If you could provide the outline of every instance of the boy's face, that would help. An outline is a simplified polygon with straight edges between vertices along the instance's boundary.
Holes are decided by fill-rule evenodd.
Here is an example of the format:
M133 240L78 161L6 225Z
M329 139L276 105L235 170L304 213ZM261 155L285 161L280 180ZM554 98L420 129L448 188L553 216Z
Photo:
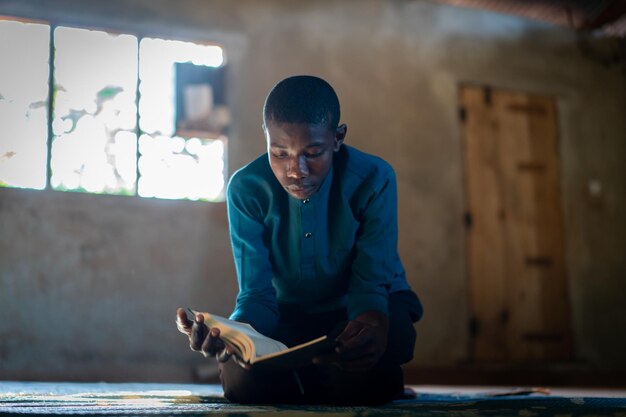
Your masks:
M279 123L269 122L264 128L267 143L268 155L271 168L278 181L289 194L298 199L305 199L316 193L332 166L333 154L339 150L344 140L347 130L346 124L341 125L334 131L329 129L327 125L323 124L289 123Z

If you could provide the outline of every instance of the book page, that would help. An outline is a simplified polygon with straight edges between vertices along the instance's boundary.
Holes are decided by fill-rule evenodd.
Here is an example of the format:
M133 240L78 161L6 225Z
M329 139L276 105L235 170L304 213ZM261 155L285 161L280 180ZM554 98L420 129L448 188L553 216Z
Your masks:
M266 355L261 357L257 357L251 362L256 369L262 368L267 369L274 368L293 369L304 366L311 365L312 359L316 356L327 354L332 352L337 345L336 340L323 336L302 344L295 346L283 351Z
M219 327L224 339L237 347L243 345L246 347L242 348L241 356L244 361L250 362L255 357L262 356L288 349L283 343L267 337L256 331L253 327L246 323L237 322L220 316L206 313L202 313L205 317L205 321L208 327ZM216 325L210 323L218 323Z

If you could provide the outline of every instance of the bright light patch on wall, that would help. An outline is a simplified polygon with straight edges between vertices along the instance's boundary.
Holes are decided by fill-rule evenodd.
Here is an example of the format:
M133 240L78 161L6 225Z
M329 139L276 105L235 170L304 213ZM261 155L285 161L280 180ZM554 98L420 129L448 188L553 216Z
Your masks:
M223 64L223 49L217 46L195 44L187 42L145 38L140 41L139 58L140 95L139 110L139 127L144 134L139 139L139 170L138 195L145 197L218 201L223 200L225 180L224 153L226 141L226 137L200 137L184 138L175 136L176 126L175 120L176 96L175 64L189 62L195 65L217 67Z
M76 190L96 193L133 194L136 181L136 90L137 68L137 37L130 35L112 35L105 32L63 27L58 27L54 32L55 52L55 89L51 169L52 173L51 184L53 188L61 190Z
M50 27L44 24L24 23L14 21L0 20L0 185L6 186L41 189L46 185L48 83L49 35Z

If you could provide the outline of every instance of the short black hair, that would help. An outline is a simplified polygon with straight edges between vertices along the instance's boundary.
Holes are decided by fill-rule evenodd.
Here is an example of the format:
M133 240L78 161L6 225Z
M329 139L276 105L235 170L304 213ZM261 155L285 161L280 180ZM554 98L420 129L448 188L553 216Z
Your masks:
M334 130L338 127L340 116L340 106L338 98L332 86L323 79L308 75L298 75L284 79L274 86L266 98L263 110L263 117L264 123L291 123L326 124L330 130Z

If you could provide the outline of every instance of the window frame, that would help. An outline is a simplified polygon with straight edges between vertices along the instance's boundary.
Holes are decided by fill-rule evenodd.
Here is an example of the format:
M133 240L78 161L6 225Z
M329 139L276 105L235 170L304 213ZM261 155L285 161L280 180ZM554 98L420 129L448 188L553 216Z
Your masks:
M139 180L141 176L139 166L141 156L139 141L142 134L150 134L141 130L140 123L139 103L140 99L140 74L141 68L140 45L143 38L156 38L168 41L178 41L194 43L198 45L217 46L223 50L223 60L221 67L226 66L228 62L224 45L218 42L199 40L193 36L182 34L172 36L171 31L148 31L132 29L125 27L113 29L109 26L99 24L74 22L70 19L46 18L34 18L22 16L0 14L0 21L12 21L48 25L49 29L48 62L48 93L46 106L47 122L46 153L46 174L45 185L43 189L24 188L35 191L69 192L81 194L133 197L145 199L152 199L209 203L224 203L229 174L228 169L228 151L230 139L230 126L226 128L223 135L226 139L215 139L224 141L224 155L222 159L224 164L224 183L222 195L219 200L214 200L182 198L144 197L139 194ZM136 59L137 65L135 89L135 127L132 132L136 135L135 167L136 173L133 194L102 192L92 192L80 190L59 190L52 187L52 148L54 137L53 125L55 80L55 57L56 53L54 33L58 27L64 27L105 32L114 35L130 35L135 37L137 41L137 54ZM23 187L3 186L2 188L18 189Z

